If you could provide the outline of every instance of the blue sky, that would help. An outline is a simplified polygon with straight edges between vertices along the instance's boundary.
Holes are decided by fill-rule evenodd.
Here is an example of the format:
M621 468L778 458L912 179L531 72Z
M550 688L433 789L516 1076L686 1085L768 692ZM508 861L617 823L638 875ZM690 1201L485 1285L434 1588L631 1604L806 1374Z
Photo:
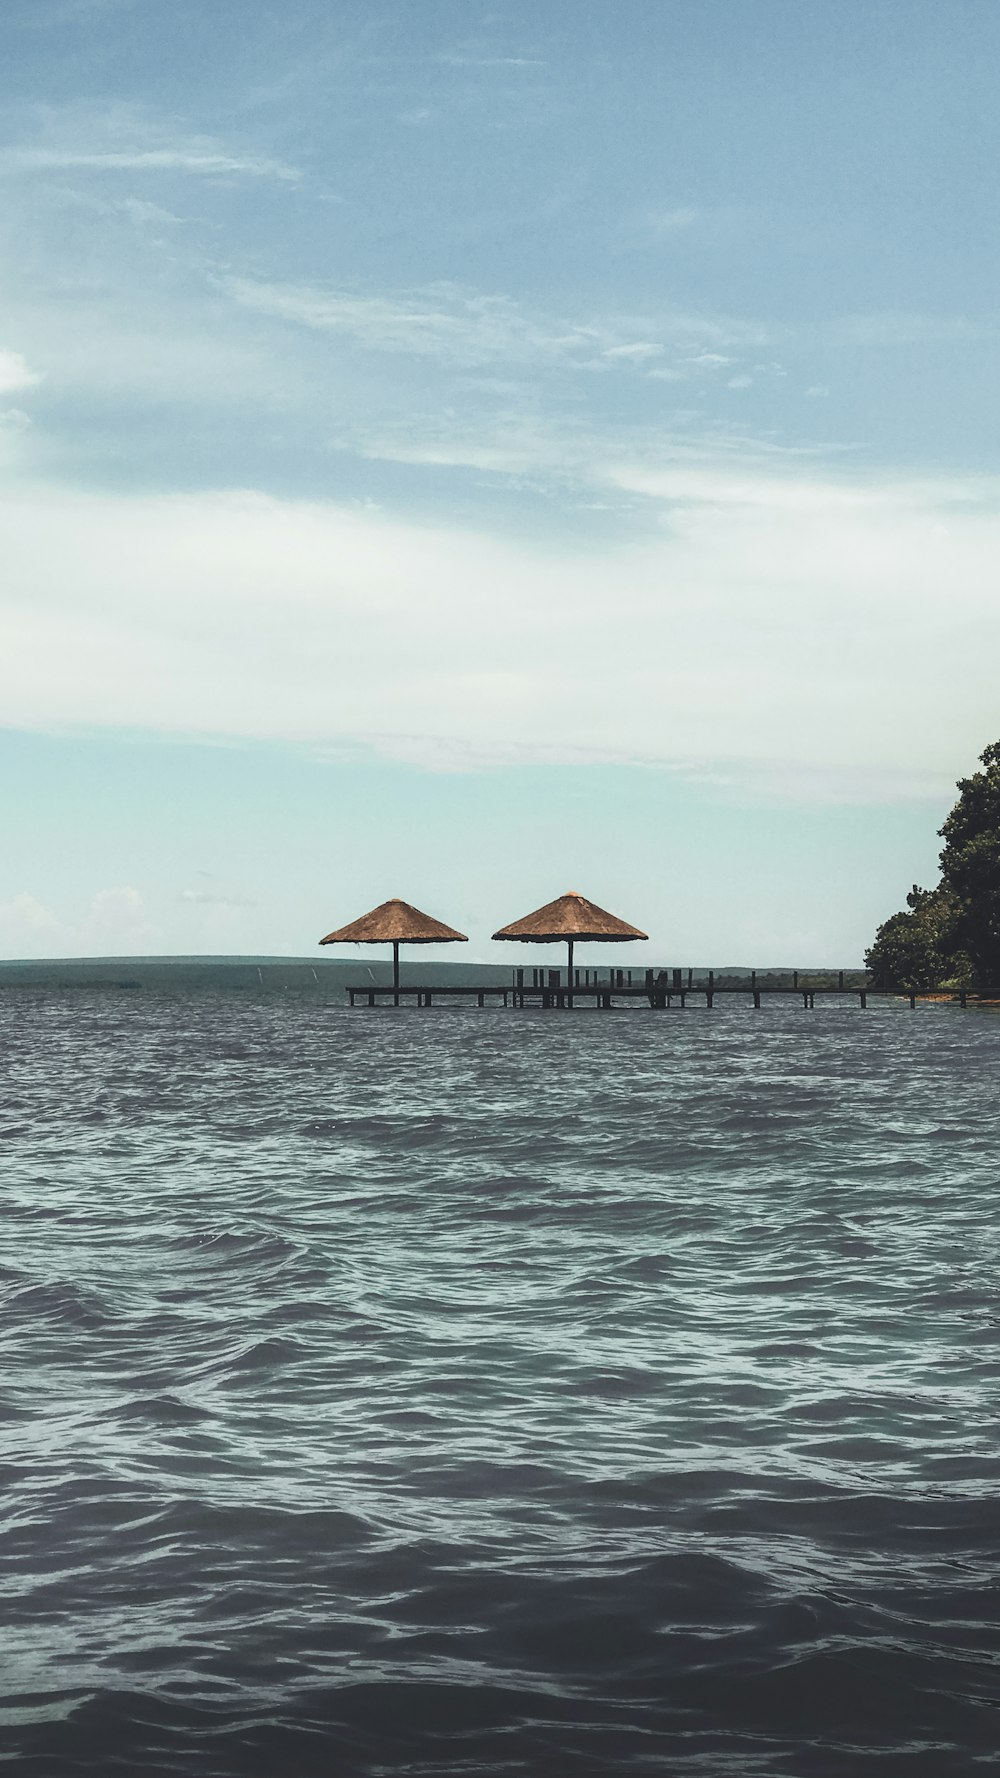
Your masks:
M1000 730L995 665L1000 646L996 170L1000 15L991 0L757 0L546 0L546 5L314 0L6 0L0 142L0 754L5 842L0 860L0 954L310 949L321 932L395 893L468 929L481 956L492 927L574 886L651 931L650 958L850 963L914 879L933 880L938 827L959 776Z

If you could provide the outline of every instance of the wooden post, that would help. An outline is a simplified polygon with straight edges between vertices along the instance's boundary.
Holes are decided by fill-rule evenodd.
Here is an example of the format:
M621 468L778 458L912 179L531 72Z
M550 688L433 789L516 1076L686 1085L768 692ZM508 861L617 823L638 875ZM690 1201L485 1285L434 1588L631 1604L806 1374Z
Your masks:
M567 941L568 949L567 982L567 992L566 1005L569 1009L573 1007L574 940L570 937Z
M915 1010L916 1004L916 996L911 993L909 1002L911 1010Z
M759 990L757 989L756 970L751 971L751 986L753 997L753 1003L754 1009L760 1009L761 1003Z
M368 997L368 1005L373 1008L375 1005L375 990L369 990Z
M796 992L798 989L798 983L799 973L797 969L793 971L793 987Z
M759 990L754 989L753 994L753 1008L759 1010L761 1007L761 996Z
M860 991L860 1005L861 1009L865 1009L867 1006L867 993L864 991Z
M400 1004L399 989L399 941L393 941L393 982L394 1004L397 1008Z
M959 995L959 1001L960 1007L965 1008L967 1005L967 990L961 989Z
M707 995L707 1003L708 1009L712 1009L714 1005L714 971L710 970L709 975L709 983Z
M839 991L843 991L844 987L844 973L842 969L838 973L838 987Z
M477 997L478 1006L483 1009L485 1002L485 997L483 992L479 990ZM504 998L506 1004L506 992Z
M803 1006L804 1010L808 1010L808 993L804 991L803 994Z

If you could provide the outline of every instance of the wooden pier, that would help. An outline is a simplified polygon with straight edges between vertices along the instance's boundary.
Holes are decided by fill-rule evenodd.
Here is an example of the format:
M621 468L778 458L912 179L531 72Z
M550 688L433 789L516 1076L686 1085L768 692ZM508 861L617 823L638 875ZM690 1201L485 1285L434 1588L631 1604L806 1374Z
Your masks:
M744 997L758 1011L766 998L778 996L800 999L804 1010L815 1010L816 998L855 998L863 1010L871 999L908 999L912 1011L921 997L873 987L865 970L767 970L736 974L730 971L683 969L573 969L571 981L566 969L515 968L507 985L495 981L464 985L379 985L347 986L350 1006L412 1003L421 1009L449 1001L474 1001L481 1008L489 1001L506 1007L569 1010L577 1004L608 1012L616 1005L644 1002L651 1009L686 1008L689 1002L712 1009L718 996ZM966 991L956 991L942 996L966 1004Z

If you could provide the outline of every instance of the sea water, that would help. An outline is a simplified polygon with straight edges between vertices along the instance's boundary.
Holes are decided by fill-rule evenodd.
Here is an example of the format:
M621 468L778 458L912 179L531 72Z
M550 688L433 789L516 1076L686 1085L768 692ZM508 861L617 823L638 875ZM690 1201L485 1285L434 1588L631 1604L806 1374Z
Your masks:
M699 1774L706 1778L947 1778L992 1768L1000 1735L1000 1178L1000 1018L941 1006L729 1002L667 1011L344 1010L302 997L10 990L0 996L2 1223L1 1751L16 1774L249 1774Z

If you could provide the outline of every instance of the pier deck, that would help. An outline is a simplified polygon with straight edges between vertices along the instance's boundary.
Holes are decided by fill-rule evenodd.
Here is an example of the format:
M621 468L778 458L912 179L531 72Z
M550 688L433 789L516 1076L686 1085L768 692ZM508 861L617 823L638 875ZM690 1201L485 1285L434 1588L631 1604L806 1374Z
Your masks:
M652 1009L685 1008L689 1001L712 1008L718 995L743 997L759 1010L765 997L782 996L800 999L805 1010L815 1009L816 998L855 997L863 1009L871 999L908 999L913 1010L920 995L901 996L897 992L873 987L864 970L800 971L752 971L744 975L688 969L632 970L574 970L571 984L564 969L515 968L509 983L401 985L398 991L381 984L348 985L346 992L351 1006L411 1002L422 1008L450 1000L474 1001L482 1008L489 1001L516 1008L568 1009L578 1004L608 1011L616 1004L642 1002ZM966 991L956 991L945 996L966 1006Z

